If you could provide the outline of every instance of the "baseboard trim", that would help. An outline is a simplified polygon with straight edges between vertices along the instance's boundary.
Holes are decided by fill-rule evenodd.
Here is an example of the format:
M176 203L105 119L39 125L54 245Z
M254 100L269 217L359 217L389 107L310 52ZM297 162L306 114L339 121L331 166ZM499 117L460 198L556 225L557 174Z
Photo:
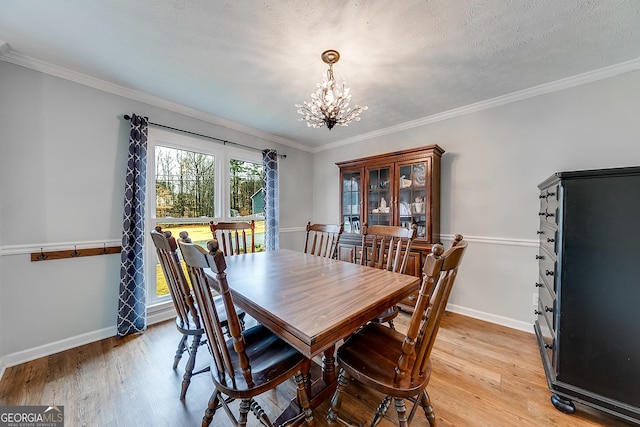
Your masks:
M2 379L4 373L7 368L31 361L39 358L44 357L73 348L88 344L117 335L117 330L116 325L57 341L14 353L6 355L0 359L0 379ZM175 318L176 312L171 302L148 307L147 318L147 324L151 325Z
M534 333L533 326L533 319L530 323L488 313L466 307L460 306L453 304L447 304L447 310L451 312L463 315L480 320L499 325L533 334Z
M3 377L4 373L6 369L5 358L3 355L1 358L0 356L0 381Z
M64 339L7 355L5 357L5 368L11 367L17 365L43 357L97 341L114 336L117 332L116 325Z

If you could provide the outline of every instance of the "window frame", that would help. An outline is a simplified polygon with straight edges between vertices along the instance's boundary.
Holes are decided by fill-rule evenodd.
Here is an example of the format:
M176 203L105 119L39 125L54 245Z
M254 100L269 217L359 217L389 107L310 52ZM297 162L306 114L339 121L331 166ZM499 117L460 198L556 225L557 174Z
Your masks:
M158 223L207 223L211 221L237 221L238 217L230 217L230 159L262 164L262 154L258 151L250 150L228 145L212 142L198 137L170 132L149 126L147 141L147 163L146 180L147 184L145 218L145 239L144 262L147 291L147 306L163 303L170 300L170 295L157 296L156 267L158 262L155 248L149 234ZM155 210L156 193L155 178L155 158L157 146L200 153L214 156L214 217L182 218L157 218ZM243 220L264 220L264 216L254 216L242 217Z

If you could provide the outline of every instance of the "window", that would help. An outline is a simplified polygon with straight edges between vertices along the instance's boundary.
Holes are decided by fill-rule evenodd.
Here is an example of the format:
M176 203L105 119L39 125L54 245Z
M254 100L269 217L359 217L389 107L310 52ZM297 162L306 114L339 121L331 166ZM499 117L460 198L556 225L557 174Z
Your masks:
M252 219L256 221L256 250L264 250L264 195L262 180L263 171L261 154L256 151L241 150L195 138L149 128L147 174L147 233L157 226L170 231L176 239L180 231L187 231L193 242L204 246L212 237L209 226L209 221L246 221ZM148 290L148 305L168 299L168 288L158 261L151 239L147 239L146 259Z

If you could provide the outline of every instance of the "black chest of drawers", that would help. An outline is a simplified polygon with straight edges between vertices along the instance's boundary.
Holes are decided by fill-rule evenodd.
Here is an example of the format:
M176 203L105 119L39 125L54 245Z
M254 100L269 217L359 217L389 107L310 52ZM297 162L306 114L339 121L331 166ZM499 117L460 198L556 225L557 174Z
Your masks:
M553 404L560 410L571 414L575 409L574 400L640 424L640 167L556 173L538 186L540 190L539 263L537 319L534 326Z

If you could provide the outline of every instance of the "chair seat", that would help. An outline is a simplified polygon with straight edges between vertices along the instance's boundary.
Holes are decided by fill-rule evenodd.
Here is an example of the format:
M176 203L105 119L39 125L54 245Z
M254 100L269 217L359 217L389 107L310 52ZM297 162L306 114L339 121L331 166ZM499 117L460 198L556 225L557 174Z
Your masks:
M399 384L394 384L394 374L399 358L402 354L402 345L405 339L405 335L378 323L369 323L362 329L347 339L337 352L338 362L350 376L362 383L383 393L400 397L413 397L428 384L431 371L430 361L423 376L415 378L411 383L409 374L415 362L415 354L409 358L407 373Z
M234 398L241 398L245 395L251 397L262 392L261 387L265 391L273 388L277 385L292 377L306 359L303 355L275 335L261 324L241 332L245 342L245 353L251 363L251 374L254 385L249 387L246 382L242 372L238 367L235 371L233 380L224 373L219 372L215 362L211 362L211 375L216 386L225 394ZM233 339L228 339L226 343L233 366L239 367L238 355L233 348Z
M197 328L193 319L189 313L188 318L189 316L188 322L184 322L180 316L176 316L175 320L178 331L184 335L203 335L205 331L201 328Z

